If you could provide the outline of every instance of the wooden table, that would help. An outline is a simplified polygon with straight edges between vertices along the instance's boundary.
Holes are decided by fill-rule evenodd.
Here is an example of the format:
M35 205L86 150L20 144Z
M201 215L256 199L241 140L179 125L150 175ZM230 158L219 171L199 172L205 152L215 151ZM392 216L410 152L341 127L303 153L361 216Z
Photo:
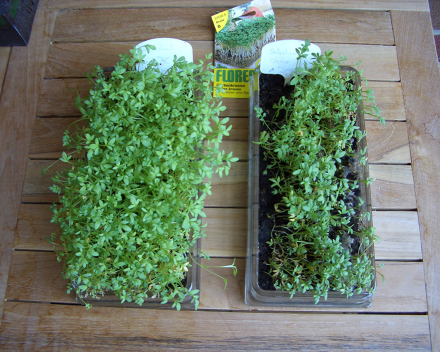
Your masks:
M384 263L385 284L379 280L372 307L365 309L304 309L250 308L244 304L244 281L246 246L246 205L248 100L226 99L226 115L231 117L233 131L224 145L240 158L227 179L213 179L213 195L206 199L208 234L201 246L212 255L211 265L227 264L237 257L238 275L234 278L229 270L219 270L228 280L228 287L223 291L223 281L204 271L201 276L201 305L199 311L184 311L108 308L95 307L88 311L76 304L74 295L66 293L66 281L61 278L61 266L45 238L57 228L50 223L49 204L56 199L49 191L50 175L42 176L40 172L63 152L61 139L63 130L80 115L73 103L77 91L85 95L88 86L83 76L93 65L110 66L118 60L118 54L126 52L137 43L155 37L174 37L188 41L193 45L196 58L213 51L214 31L210 16L245 1L193 1L40 0L30 44L26 47L0 48L0 87L4 77L0 101L0 157L1 161L0 202L1 243L0 292L2 315L0 341L2 349L21 350L113 349L118 350L174 349L231 350L434 350L440 350L439 245L440 211L438 207L440 196L440 125L439 72L427 0L273 0L277 25L277 39L309 39L324 49L348 56L348 64L360 61L387 124L381 127L376 120L367 123L371 176L377 179L372 188L375 226L382 240L376 247L376 258Z

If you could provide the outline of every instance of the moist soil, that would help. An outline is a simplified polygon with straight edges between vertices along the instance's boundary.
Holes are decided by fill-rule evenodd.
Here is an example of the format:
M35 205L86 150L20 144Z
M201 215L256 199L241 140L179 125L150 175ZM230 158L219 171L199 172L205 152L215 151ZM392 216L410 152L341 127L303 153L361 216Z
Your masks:
M267 243L271 237L271 232L274 225L274 221L272 215L274 212L274 204L281 202L281 195L273 195L271 191L271 183L269 180L272 176L269 171L266 176L263 174L268 164L264 157L264 152L260 149L259 168L259 251L258 276L258 284L261 289L266 290L275 290L272 277L268 274L269 270L268 260L271 255L271 249ZM276 75L260 74L259 83L260 81L259 105L266 114L266 120L271 121L275 113L274 104L277 104L282 96L289 97L295 86L288 85L284 86L284 77L280 75ZM360 179L361 173L361 165L358 158L353 158L341 157L342 170L336 173L336 177L342 177L352 180ZM357 207L359 203L360 189L356 189L344 196L344 201L347 207ZM347 234L345 239L342 239L346 244L352 254L358 252L360 243L358 237L352 237ZM329 237L334 240L339 229L330 227L329 232ZM353 220L359 216L358 211L350 223L354 231L358 230L358 223ZM358 143L354 138L352 141L353 150L360 150ZM260 131L264 131L268 129L260 120ZM286 117L281 112L276 121L278 122Z

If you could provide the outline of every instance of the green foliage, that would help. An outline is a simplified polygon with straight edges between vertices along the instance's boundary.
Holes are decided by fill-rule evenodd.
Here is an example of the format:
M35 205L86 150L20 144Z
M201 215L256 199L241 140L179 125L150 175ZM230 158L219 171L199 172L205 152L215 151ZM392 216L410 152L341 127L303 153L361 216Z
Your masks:
M227 175L232 162L238 159L218 149L223 137L227 136L232 126L227 127L228 118L219 119L218 114L225 109L220 100L212 96L213 65L187 63L184 58L174 59L174 64L164 75L160 72L156 61L151 62L142 73L135 68L142 60L141 53L133 49L130 56L124 54L109 78L104 77L103 70L97 67L89 78L93 87L85 100L77 99L76 104L90 126L77 130L72 136L67 130L63 139L65 146L85 154L85 159L74 159L65 152L60 160L70 166L55 176L52 190L60 195L59 205L54 204L52 221L61 225L60 239L63 250L58 252L58 260L65 256L64 278L71 280L67 290L77 287L83 297L97 297L110 289L122 300L142 304L147 297L160 297L163 303L172 301L178 310L185 295L190 295L198 306L198 290L188 291L182 283L191 264L189 257L191 246L205 233L200 219L205 216L203 209L205 196L211 193L210 178L216 173Z
M331 59L331 51L321 55L315 55L314 65L306 69L298 69L291 82L294 87L290 97L283 97L274 107L276 114L270 122L260 108L256 114L268 129L260 134L260 143L268 164L266 171L272 183L272 193L280 196L282 200L276 204L273 213L274 226L271 239L268 243L272 251L269 265L276 289L289 291L292 296L297 292L313 291L316 304L322 296L327 300L328 290L335 290L350 296L356 293L373 291L374 269L367 249L378 239L363 217L370 217L361 210L362 201L357 195L360 180L347 177L349 173L358 175L366 151L359 151L359 143L365 135L356 124L356 114L363 101L364 113L376 115L377 111L370 91L363 93L360 86L355 90L353 83L358 75L353 71L347 72L346 76L341 76L339 62ZM298 52L301 60L308 54L308 41ZM359 249L353 253L351 242L360 243Z
M266 32L275 27L275 18L272 14L267 16L249 19L240 21L234 30L227 30L230 28L227 26L216 34L216 39L224 45L232 48L237 47L243 47L250 48L256 41L261 40L266 33Z

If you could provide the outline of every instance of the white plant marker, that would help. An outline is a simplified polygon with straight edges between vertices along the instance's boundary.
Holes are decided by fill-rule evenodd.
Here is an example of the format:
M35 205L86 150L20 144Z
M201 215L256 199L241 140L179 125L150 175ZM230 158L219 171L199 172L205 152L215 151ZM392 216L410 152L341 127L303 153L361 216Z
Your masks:
M314 60L311 53L321 54L320 48L314 44L310 44L307 59L303 59L298 62L298 55L295 50L299 48L306 42L299 40L281 40L267 44L263 47L260 64L260 72L267 74L281 74L285 79L285 85L289 83L297 67L305 68L306 64L311 65Z
M187 62L193 62L193 50L191 44L182 40L171 38L156 38L139 43L135 48L141 48L145 56L144 61L145 63L139 65L138 70L141 71L145 69L147 63L154 59L159 63L159 69L162 74L169 69L173 64L174 56L178 58L183 56ZM155 46L156 48L148 53L145 47L147 44Z

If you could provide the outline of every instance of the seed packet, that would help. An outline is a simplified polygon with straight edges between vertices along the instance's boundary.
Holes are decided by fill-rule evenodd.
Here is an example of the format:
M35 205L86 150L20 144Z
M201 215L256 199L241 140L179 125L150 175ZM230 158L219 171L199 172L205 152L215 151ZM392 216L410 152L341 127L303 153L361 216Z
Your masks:
M212 17L216 31L215 36L215 63L214 94L217 94L215 88L221 84L224 92L220 94L224 97L239 98L249 98L249 78L253 73L260 58L262 49L265 44L272 42L276 40L275 18L270 0L255 0L217 14Z

